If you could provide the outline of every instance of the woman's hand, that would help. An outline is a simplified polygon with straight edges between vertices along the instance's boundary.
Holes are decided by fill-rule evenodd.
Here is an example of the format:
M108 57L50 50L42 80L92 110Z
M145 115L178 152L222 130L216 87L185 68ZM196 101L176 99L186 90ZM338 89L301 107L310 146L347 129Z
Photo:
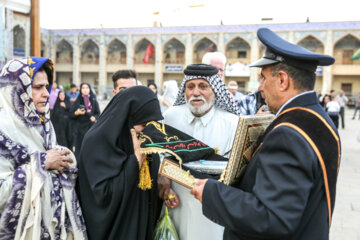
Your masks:
M134 153L137 159L139 164L139 168L141 168L145 155L140 153L140 146L141 142L138 138L135 129L131 128L133 129L130 129L134 149Z
M86 112L85 109L81 108L82 109L78 108L75 112L74 114L77 116L81 115L85 115Z
M45 170L57 170L61 173L63 173L64 168L69 169L70 169L70 166L67 164L69 163L73 163L73 160L68 156L66 155L70 154L70 151L66 150L60 150L60 152L57 148L53 148L53 149L46 151L47 157L45 164Z
M64 108L66 108L66 106L64 102L60 102L60 106Z
M96 118L93 116L91 116L90 119L91 122L96 122Z

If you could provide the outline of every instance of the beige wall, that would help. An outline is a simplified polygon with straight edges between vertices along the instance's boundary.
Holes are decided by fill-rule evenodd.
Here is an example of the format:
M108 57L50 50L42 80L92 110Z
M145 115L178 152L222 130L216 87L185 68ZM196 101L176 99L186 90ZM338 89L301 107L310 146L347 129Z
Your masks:
M317 76L316 79L314 87L314 90L317 92L321 92L322 88L323 81L323 77L321 76Z
M352 84L352 88L351 92L353 96L359 92L360 92L360 76L352 76L336 75L338 76L334 76L333 80L332 89L335 89L333 90L337 91L341 89L341 84Z
M63 86L69 83L71 83L72 76L72 72L57 72L56 77L58 85L62 85Z
M93 88L97 88L96 87L98 83L98 73L96 72L97 73L89 72L82 72L81 75L81 82L86 82L90 84Z

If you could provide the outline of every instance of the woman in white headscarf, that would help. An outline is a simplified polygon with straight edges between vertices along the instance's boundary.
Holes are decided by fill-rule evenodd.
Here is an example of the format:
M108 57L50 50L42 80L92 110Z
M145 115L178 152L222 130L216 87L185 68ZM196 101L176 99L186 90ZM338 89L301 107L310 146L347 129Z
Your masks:
M49 94L53 80L53 63L47 58L30 57L26 59L15 59L8 62L1 71L0 76L0 239L86 239L86 229L75 191L73 187L77 173L75 159L68 149L57 145L54 129L50 121L49 100Z
M161 105L161 109L162 113L164 112L174 104L179 90L176 80L168 80L163 83L163 87L164 93L162 97Z

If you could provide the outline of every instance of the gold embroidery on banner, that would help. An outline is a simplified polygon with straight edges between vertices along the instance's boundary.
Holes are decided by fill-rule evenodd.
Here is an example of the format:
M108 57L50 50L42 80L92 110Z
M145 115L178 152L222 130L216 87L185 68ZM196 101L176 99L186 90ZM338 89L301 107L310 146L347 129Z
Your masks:
M142 143L146 141L147 138L152 144L154 143L150 137L142 133L139 133L138 137L141 142Z
M174 136L170 137L167 136L163 138L168 142L170 142L173 138L173 140L178 141L179 140L178 136Z

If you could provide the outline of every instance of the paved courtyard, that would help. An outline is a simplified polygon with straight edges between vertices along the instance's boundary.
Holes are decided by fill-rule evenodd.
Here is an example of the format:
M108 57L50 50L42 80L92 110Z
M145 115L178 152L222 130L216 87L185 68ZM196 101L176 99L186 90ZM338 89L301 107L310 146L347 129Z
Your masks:
M331 240L360 240L360 143L355 139L360 130L360 121L357 116L355 120L351 120L353 113L353 109L346 109L345 112L346 117L345 122L345 129L339 129L342 145L342 160L338 178L336 199L335 208L333 215L333 220L331 228L330 237Z

